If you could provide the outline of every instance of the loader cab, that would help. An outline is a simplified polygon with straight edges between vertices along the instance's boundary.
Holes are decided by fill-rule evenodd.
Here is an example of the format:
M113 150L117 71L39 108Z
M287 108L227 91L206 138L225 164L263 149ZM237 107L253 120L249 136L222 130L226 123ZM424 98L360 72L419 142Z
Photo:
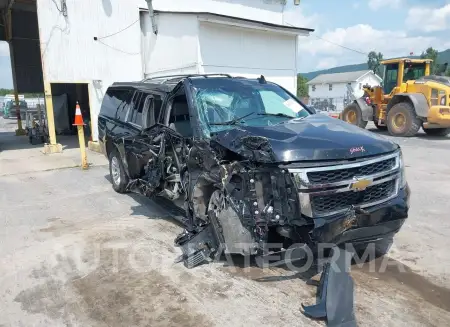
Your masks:
M386 95L391 93L395 87L400 87L402 83L412 80L416 80L422 77L430 74L430 66L431 60L427 59L414 59L405 58L401 59L396 59L388 60L381 62L385 67L383 83L383 91Z

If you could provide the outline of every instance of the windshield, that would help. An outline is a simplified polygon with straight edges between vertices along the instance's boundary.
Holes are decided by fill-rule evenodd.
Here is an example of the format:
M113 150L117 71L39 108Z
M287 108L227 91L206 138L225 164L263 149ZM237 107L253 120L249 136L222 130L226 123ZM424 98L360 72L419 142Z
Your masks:
M304 106L280 87L271 83L262 84L255 80L231 78L205 78L203 79L193 79L192 83L194 87L194 100L199 112L200 122L204 131L208 134L230 128L234 125L263 126L269 126L282 123L295 118L301 118L311 115Z
M403 81L405 82L411 80L416 80L425 75L425 63L405 63L405 69Z

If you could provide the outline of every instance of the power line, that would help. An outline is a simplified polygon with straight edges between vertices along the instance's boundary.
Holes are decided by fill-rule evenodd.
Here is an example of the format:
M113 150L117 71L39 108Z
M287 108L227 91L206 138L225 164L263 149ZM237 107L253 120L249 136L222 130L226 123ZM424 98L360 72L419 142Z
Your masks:
M112 34L101 37L97 37L97 40L99 40L107 38L118 34L121 33L131 27L138 22L139 22L140 19L137 19L137 20L133 22L133 23L121 30Z
M97 40L99 43L112 49L119 52L129 55L139 55L140 53L141 52L136 53L132 53L124 51L120 49L118 49L103 42L99 40Z
M345 49L361 54L366 55L368 55L368 53L362 52L363 51L353 49L342 45L331 41L327 40L315 35L311 35L319 39L329 43Z
M342 45L331 41L327 40L315 35L310 35L313 36L324 41L332 44L343 48L360 54L367 55L369 54L361 51L353 49ZM289 25L293 27L297 27L287 22L284 23L287 25Z

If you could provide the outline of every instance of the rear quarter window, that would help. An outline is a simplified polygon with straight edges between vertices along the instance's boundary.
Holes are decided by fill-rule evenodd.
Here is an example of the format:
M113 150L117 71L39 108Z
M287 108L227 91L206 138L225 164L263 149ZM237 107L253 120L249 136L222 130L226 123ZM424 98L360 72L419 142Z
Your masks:
M124 120L128 111L131 99L132 91L123 89L115 89L109 88L104 97L101 108L100 114L106 116L110 118L114 118L125 121Z

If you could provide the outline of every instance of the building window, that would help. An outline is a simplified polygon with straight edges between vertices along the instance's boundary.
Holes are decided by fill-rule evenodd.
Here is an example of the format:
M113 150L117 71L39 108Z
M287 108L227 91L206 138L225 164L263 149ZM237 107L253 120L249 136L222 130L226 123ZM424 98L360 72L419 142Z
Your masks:
M329 84L329 91L332 91L333 88L332 84Z
M315 91L316 89L316 85L312 85L312 91Z

